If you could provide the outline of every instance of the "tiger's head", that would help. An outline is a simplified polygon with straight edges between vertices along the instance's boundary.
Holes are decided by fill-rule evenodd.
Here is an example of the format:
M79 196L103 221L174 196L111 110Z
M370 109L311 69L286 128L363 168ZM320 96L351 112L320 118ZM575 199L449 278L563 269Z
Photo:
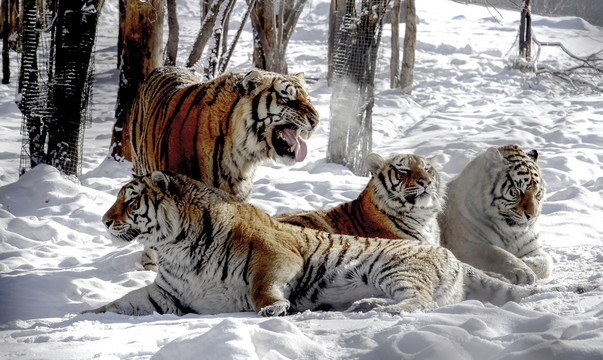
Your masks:
M120 189L115 202L103 216L102 221L113 239L130 242L136 239L142 242L166 236L175 231L173 224L177 224L177 219L169 217L179 213L176 204L170 194L178 192L174 181L170 181L167 175L161 172L155 172L150 175L136 177Z
M304 73L300 73L292 76L257 71L253 70L247 73L239 83L239 92L243 94L241 102L246 104L246 109L250 112L246 118L245 129L240 130L234 137L244 138L243 145L249 153L259 157L267 157L274 160L279 160L288 165L303 161L307 154L307 146L304 140L309 138L319 123L319 115L310 102L305 87Z
M545 193L545 184L537 162L538 158L538 153L535 149L525 153L517 145L504 145L488 149L485 154L492 167L500 169L495 184L492 189L493 197L492 204L501 219L508 225L512 227L531 224L535 222L541 211L542 203Z
M373 175L369 185L378 199L382 204L380 208L384 205L396 213L400 213L412 210L415 214L417 209L423 209L433 214L441 211L444 205L445 197L445 184L435 168L436 158L425 158L412 154L398 154L385 159L378 154L370 153L365 160L366 166Z

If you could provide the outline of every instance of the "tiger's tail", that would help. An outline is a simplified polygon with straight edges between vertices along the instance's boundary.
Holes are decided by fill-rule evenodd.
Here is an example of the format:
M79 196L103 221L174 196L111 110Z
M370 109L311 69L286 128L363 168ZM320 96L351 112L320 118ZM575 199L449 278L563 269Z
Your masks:
M482 301L486 301L499 306L504 304L509 301L518 302L527 297L537 294L551 292L572 292L580 294L597 289L599 285L588 284L584 285L548 286L544 287L530 286L518 286L488 275L482 271L464 263L462 265L465 274L464 279L464 285L465 299L473 299Z

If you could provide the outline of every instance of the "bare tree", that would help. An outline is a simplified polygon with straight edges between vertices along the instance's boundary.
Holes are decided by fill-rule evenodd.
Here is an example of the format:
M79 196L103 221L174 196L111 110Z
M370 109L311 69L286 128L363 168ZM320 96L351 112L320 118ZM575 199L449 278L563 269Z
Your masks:
M162 64L162 49L164 6L163 0L149 0L144 2L137 0L125 0L125 12L122 37L123 37L123 48L121 55L120 80L116 108L116 122L113 129L111 144L110 156L117 160L131 160L129 136L129 127L130 109L139 87L144 79L152 70Z
M204 10L204 15L199 33L196 38L188 58L186 66L190 68L194 66L200 59L207 43L211 37L218 14L219 7L226 1L224 0L215 0L211 2L210 7ZM207 2L201 5L207 6Z
M372 150L372 108L374 104L374 82L377 54L380 42L388 0L361 0L359 12L356 10L356 0L346 0L345 12L335 38L335 47L333 57L333 68L331 106L331 125L328 144L327 161L341 164L346 166L357 175L367 175L368 173L364 165L365 156Z
M404 41L404 45L403 58L400 81L400 86L405 94L410 94L412 90L414 75L415 54L416 44L417 18L415 4L415 0L404 0L405 6L405 19L406 27Z
M41 163L49 164L57 168L65 174L79 176L81 149L84 120L89 98L92 73L90 65L96 33L96 26L103 0L56 0L47 4L50 8L44 8L45 3L27 0L24 3L24 54L22 60L22 100L20 104L29 138L28 147L31 168ZM50 53L39 58L37 55L41 34L50 32ZM47 24L40 22L39 14L46 14L50 12L52 21Z
M169 66L175 66L176 64L179 40L179 26L178 22L177 13L176 0L166 0L168 16L168 37L166 45L164 60L164 65Z
M531 19L530 0L524 0L521 15L519 35L519 53L522 58L528 62L530 62L531 58L532 28L531 30Z
M392 89L398 87L400 82L400 61L399 56L400 52L399 31L400 14L401 6L401 0L393 0L393 3L391 11L391 26L392 30L391 39L391 50L390 73L390 86Z
M227 43L228 24L235 2L234 0L214 0L209 8L205 10L206 14L204 17L203 23L188 58L187 67L193 67L200 59L206 47L208 47L206 54L207 59L203 65L203 69L204 79L210 79L225 71L248 18L250 17L251 9L255 6L256 0L249 0L248 7L241 20L240 26L232 40L229 46Z
M251 13L252 26L254 31L254 43L255 41L253 60L256 67L269 71L286 74L288 69L285 57L287 47L296 25L307 0L282 0L278 1L268 0L258 0ZM248 4L251 0L247 0Z
M346 14L346 0L331 0L330 14L329 19L328 48L328 73L327 78L330 85L333 74L333 62L335 50L336 42L336 35L337 35L345 14Z
M3 73L2 84L8 84L10 79L10 72L9 49L17 50L17 42L19 37L18 24L18 14L19 0L2 0L0 15L0 32L2 35L3 44L2 51L2 63Z
M217 75L218 67L223 49L222 44L226 42L226 25L227 23L235 3L235 0L229 0L224 2L217 13L217 17L212 30L211 43L208 50L207 62L204 65L204 80L208 80L212 79Z

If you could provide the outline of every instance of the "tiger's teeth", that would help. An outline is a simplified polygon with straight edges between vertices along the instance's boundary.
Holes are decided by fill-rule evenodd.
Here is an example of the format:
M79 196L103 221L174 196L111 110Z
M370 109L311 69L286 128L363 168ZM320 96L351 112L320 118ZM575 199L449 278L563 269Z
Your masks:
M306 140L310 138L313 133L313 131L309 131L305 130L301 132L301 138Z
M291 146L290 149L291 152L294 152L297 144L295 144Z
M302 131L301 129L297 129L296 132L296 139L298 136L299 138Z

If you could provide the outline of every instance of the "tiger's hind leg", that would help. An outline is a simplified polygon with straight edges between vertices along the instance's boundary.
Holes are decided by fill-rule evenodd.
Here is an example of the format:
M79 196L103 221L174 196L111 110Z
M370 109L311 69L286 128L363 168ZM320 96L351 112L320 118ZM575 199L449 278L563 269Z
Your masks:
M144 252L142 258L142 264L144 269L149 271L153 271L157 272L158 254L156 249L152 247L149 247L145 245L144 248Z

